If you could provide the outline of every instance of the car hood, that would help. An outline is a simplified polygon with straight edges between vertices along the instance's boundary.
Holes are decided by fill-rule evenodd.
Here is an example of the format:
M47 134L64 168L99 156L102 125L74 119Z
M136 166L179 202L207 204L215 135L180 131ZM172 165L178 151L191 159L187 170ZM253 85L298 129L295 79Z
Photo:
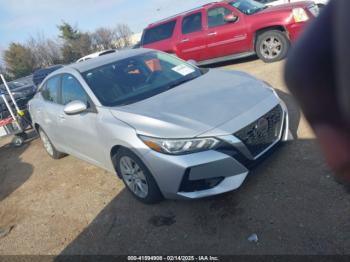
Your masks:
M264 100L270 98L274 95L271 89L261 81L259 81L243 72L218 70L213 69L200 77L152 97L126 106L116 107L110 110L113 116L135 128L138 134L148 135L148 136L169 138L194 137L217 127L249 110Z

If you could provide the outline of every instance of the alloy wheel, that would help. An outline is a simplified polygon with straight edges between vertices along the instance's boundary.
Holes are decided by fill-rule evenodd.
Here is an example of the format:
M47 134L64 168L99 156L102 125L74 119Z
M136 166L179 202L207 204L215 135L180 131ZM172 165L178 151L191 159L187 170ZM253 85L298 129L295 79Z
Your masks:
M271 36L272 37L267 37L262 43L260 47L260 51L263 56L267 59L273 59L279 56L282 51L283 48L282 43L277 37Z
M43 143L44 147L50 156L53 156L54 152L52 145L49 139L46 134L42 131L40 129L40 136Z
M130 190L136 195L141 198L146 198L148 194L148 185L147 180L144 173L137 163L131 158L127 156L123 156L120 160L120 169L123 179Z

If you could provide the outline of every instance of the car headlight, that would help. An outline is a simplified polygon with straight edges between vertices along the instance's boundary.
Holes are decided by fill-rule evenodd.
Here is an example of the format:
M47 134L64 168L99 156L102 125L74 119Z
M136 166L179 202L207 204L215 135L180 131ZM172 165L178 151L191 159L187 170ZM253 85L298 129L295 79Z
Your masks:
M185 154L208 150L215 148L220 142L218 139L207 137L209 138L204 138L182 139L166 139L156 138L139 135L140 139L149 147L154 150L161 153L176 155Z
M308 15L304 9L302 8L294 8L292 11L294 19L296 23L300 22L304 22L308 20L309 19Z

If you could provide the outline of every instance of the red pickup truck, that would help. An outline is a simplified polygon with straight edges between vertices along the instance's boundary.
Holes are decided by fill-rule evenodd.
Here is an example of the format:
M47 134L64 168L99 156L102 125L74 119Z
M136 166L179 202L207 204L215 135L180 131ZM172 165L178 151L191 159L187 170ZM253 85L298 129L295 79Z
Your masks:
M200 7L151 24L144 30L141 42L142 47L155 49L175 54L185 60L194 60L199 64L209 64L244 57L256 53L264 62L272 62L280 60L286 57L289 48L303 29L308 20L318 15L318 7L311 0L272 7L268 7L253 0L225 0L221 2L211 3Z

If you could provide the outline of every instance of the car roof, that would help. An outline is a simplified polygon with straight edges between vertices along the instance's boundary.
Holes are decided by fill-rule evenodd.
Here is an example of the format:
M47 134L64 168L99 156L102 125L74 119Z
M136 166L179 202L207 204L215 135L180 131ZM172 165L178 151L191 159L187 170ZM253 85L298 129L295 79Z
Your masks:
M71 69L76 70L82 73L101 66L121 60L134 56L146 53L152 51L151 49L139 48L140 49L135 49L123 50L119 52L112 53L101 56L81 62L68 65L56 71L55 70L55 74L63 73L69 71L69 69Z
M189 13L196 12L194 11L200 10L205 7L209 7L218 3L218 2L213 1L215 2L208 3L201 6L196 7L192 9L187 10L169 17L167 17L165 18L152 23L147 26L146 29L150 29L154 27L164 23L169 22L178 18L179 17L187 15ZM229 2L233 0L225 0L227 1L222 1L225 2Z
M33 76L36 77L40 75L44 75L48 73L47 72L53 71L57 69L58 68L60 68L64 66L60 64L58 65L54 65L44 68L39 69L34 72Z
M88 58L95 58L99 56L115 52L117 52L117 50L115 49L106 49L108 50L99 51L85 56L80 58L80 59L76 61L81 62L87 59Z

